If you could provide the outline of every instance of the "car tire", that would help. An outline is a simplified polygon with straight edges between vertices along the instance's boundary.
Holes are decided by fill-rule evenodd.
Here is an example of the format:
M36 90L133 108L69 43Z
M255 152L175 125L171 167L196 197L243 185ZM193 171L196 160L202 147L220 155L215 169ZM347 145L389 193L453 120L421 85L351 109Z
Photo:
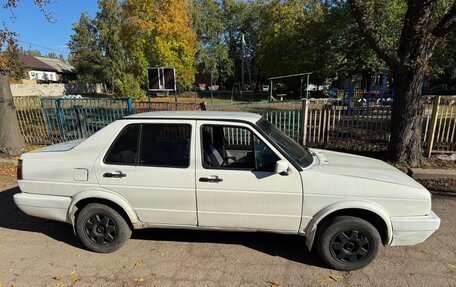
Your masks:
M90 250L101 253L109 253L118 250L130 237L132 232L129 226L125 220L117 211L110 207L103 204L95 203L90 203L83 208L78 214L76 220L76 232L82 243Z
M325 263L326 263L332 268L343 271L349 271L363 268L367 266L378 254L382 243L380 235L378 231L372 224L365 220L356 217L346 216L339 216L324 224L318 230L316 242L318 252Z

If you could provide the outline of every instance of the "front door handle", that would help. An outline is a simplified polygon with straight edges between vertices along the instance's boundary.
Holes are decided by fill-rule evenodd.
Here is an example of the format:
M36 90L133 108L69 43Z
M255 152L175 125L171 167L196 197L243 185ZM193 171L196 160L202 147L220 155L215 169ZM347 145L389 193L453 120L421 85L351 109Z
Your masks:
M122 171L116 171L112 173L110 173L108 172L103 174L103 177L110 178L121 178L126 177L126 174L122 173Z
M199 178L199 181L202 182L216 183L224 181L222 180L224 179L217 177L219 176L215 176L213 177L203 177Z

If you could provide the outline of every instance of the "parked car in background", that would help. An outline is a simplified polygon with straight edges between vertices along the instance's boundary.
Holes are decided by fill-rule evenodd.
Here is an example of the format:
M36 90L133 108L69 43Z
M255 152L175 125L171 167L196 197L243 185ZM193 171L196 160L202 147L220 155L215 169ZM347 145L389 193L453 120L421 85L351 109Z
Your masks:
M43 149L23 154L20 159L18 181L22 192L14 195L14 200L18 207L27 214L72 224L76 234L88 249L98 252L112 252L120 248L130 237L132 230L151 227L273 232L305 236L308 249L316 248L323 259L330 267L341 270L352 270L365 267L376 257L382 245L413 245L422 242L438 229L441 219L431 211L431 195L425 188L402 172L379 160L330 151L304 148L257 114L225 112L154 112L128 116L107 126L89 138L50 146Z

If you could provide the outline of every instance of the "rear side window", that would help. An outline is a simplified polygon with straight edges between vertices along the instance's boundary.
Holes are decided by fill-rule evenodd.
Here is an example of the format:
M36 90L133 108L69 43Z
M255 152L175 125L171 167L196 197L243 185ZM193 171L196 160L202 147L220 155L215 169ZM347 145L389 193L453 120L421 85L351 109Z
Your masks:
M168 124L143 124L141 135L139 165L152 166L177 167L184 168L189 166L191 127L190 125Z
M140 124L132 124L134 125L129 125L123 129L112 145L107 154L105 158L104 162L110 164L135 165L137 160L138 146L138 140L140 132Z

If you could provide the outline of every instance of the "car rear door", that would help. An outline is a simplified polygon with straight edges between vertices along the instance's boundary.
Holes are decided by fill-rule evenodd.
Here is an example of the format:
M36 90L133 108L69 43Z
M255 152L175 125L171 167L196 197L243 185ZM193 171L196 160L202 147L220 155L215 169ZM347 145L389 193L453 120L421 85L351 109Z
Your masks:
M153 225L197 225L195 189L195 153L194 142L196 121L188 120L129 120L117 137L108 145L97 160L95 168L100 185L124 197L132 206L141 221Z
M198 215L198 225L204 227L263 230L287 232L297 232L301 221L302 197L302 187L300 173L290 164L288 174L275 174L274 169L276 161L286 159L248 124L232 122L206 121L199 121L197 123L197 131L196 144L199 148L196 157L196 180Z

